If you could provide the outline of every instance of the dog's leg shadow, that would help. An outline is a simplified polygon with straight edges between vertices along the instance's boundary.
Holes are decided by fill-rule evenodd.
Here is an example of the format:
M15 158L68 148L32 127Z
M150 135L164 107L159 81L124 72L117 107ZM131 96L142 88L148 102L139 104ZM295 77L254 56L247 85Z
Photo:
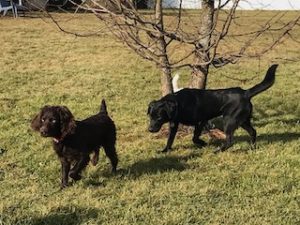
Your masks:
M144 160L141 160L135 163L126 170L123 172L126 172L126 176L132 177L135 178L139 177L145 174L152 174L163 173L171 171L178 171L180 172L190 168L187 162L190 159L195 157L199 157L199 154L194 153L189 151L188 155L173 155L169 154L165 155L166 154L161 154L156 157Z

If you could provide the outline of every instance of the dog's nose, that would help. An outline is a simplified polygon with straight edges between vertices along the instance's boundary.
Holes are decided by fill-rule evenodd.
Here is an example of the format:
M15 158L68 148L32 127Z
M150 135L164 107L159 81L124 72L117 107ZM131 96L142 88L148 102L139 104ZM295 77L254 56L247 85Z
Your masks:
M47 133L45 129L40 129L40 134L42 135L46 135L46 133Z

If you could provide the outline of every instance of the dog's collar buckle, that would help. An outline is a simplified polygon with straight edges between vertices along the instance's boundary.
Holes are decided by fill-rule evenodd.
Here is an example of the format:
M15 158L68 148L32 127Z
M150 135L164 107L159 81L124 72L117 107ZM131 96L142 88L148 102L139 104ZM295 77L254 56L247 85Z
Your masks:
M60 138L53 138L53 141L57 144L61 142L63 140Z

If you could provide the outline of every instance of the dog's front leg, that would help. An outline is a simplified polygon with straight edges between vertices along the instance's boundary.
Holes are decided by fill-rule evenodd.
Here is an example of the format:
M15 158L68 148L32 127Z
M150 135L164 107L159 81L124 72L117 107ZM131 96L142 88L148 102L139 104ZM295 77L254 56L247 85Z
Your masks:
M170 122L169 127L169 134L166 147L164 149L162 152L166 152L170 151L175 137L178 129L178 123L176 122Z
M200 139L199 136L201 135L203 128L207 122L208 121L204 121L202 122L201 122L196 125L195 126L193 137L193 139L192 139L194 144L201 148L202 147L206 146L207 144L207 143Z
M83 169L87 166L90 160L90 157L87 155L83 155L85 156L82 156L80 160L77 162L76 163L70 172L69 175L72 179L76 181L81 179L81 175L80 174Z
M62 168L61 171L61 177L62 175L61 182L61 188L64 188L68 186L68 179L70 168L70 163L64 158L60 158Z

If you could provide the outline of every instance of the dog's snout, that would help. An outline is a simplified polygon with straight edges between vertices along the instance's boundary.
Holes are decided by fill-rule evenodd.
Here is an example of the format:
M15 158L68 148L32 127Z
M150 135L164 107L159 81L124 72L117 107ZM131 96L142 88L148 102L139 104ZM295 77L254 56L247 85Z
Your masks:
M151 125L148 127L148 131L152 133L155 133L159 131L161 127L162 126L157 125L156 123L155 125Z
M40 130L40 134L43 136L47 134L47 133L46 129L42 127Z
M148 130L150 132L154 132L153 128L151 127L149 127Z

